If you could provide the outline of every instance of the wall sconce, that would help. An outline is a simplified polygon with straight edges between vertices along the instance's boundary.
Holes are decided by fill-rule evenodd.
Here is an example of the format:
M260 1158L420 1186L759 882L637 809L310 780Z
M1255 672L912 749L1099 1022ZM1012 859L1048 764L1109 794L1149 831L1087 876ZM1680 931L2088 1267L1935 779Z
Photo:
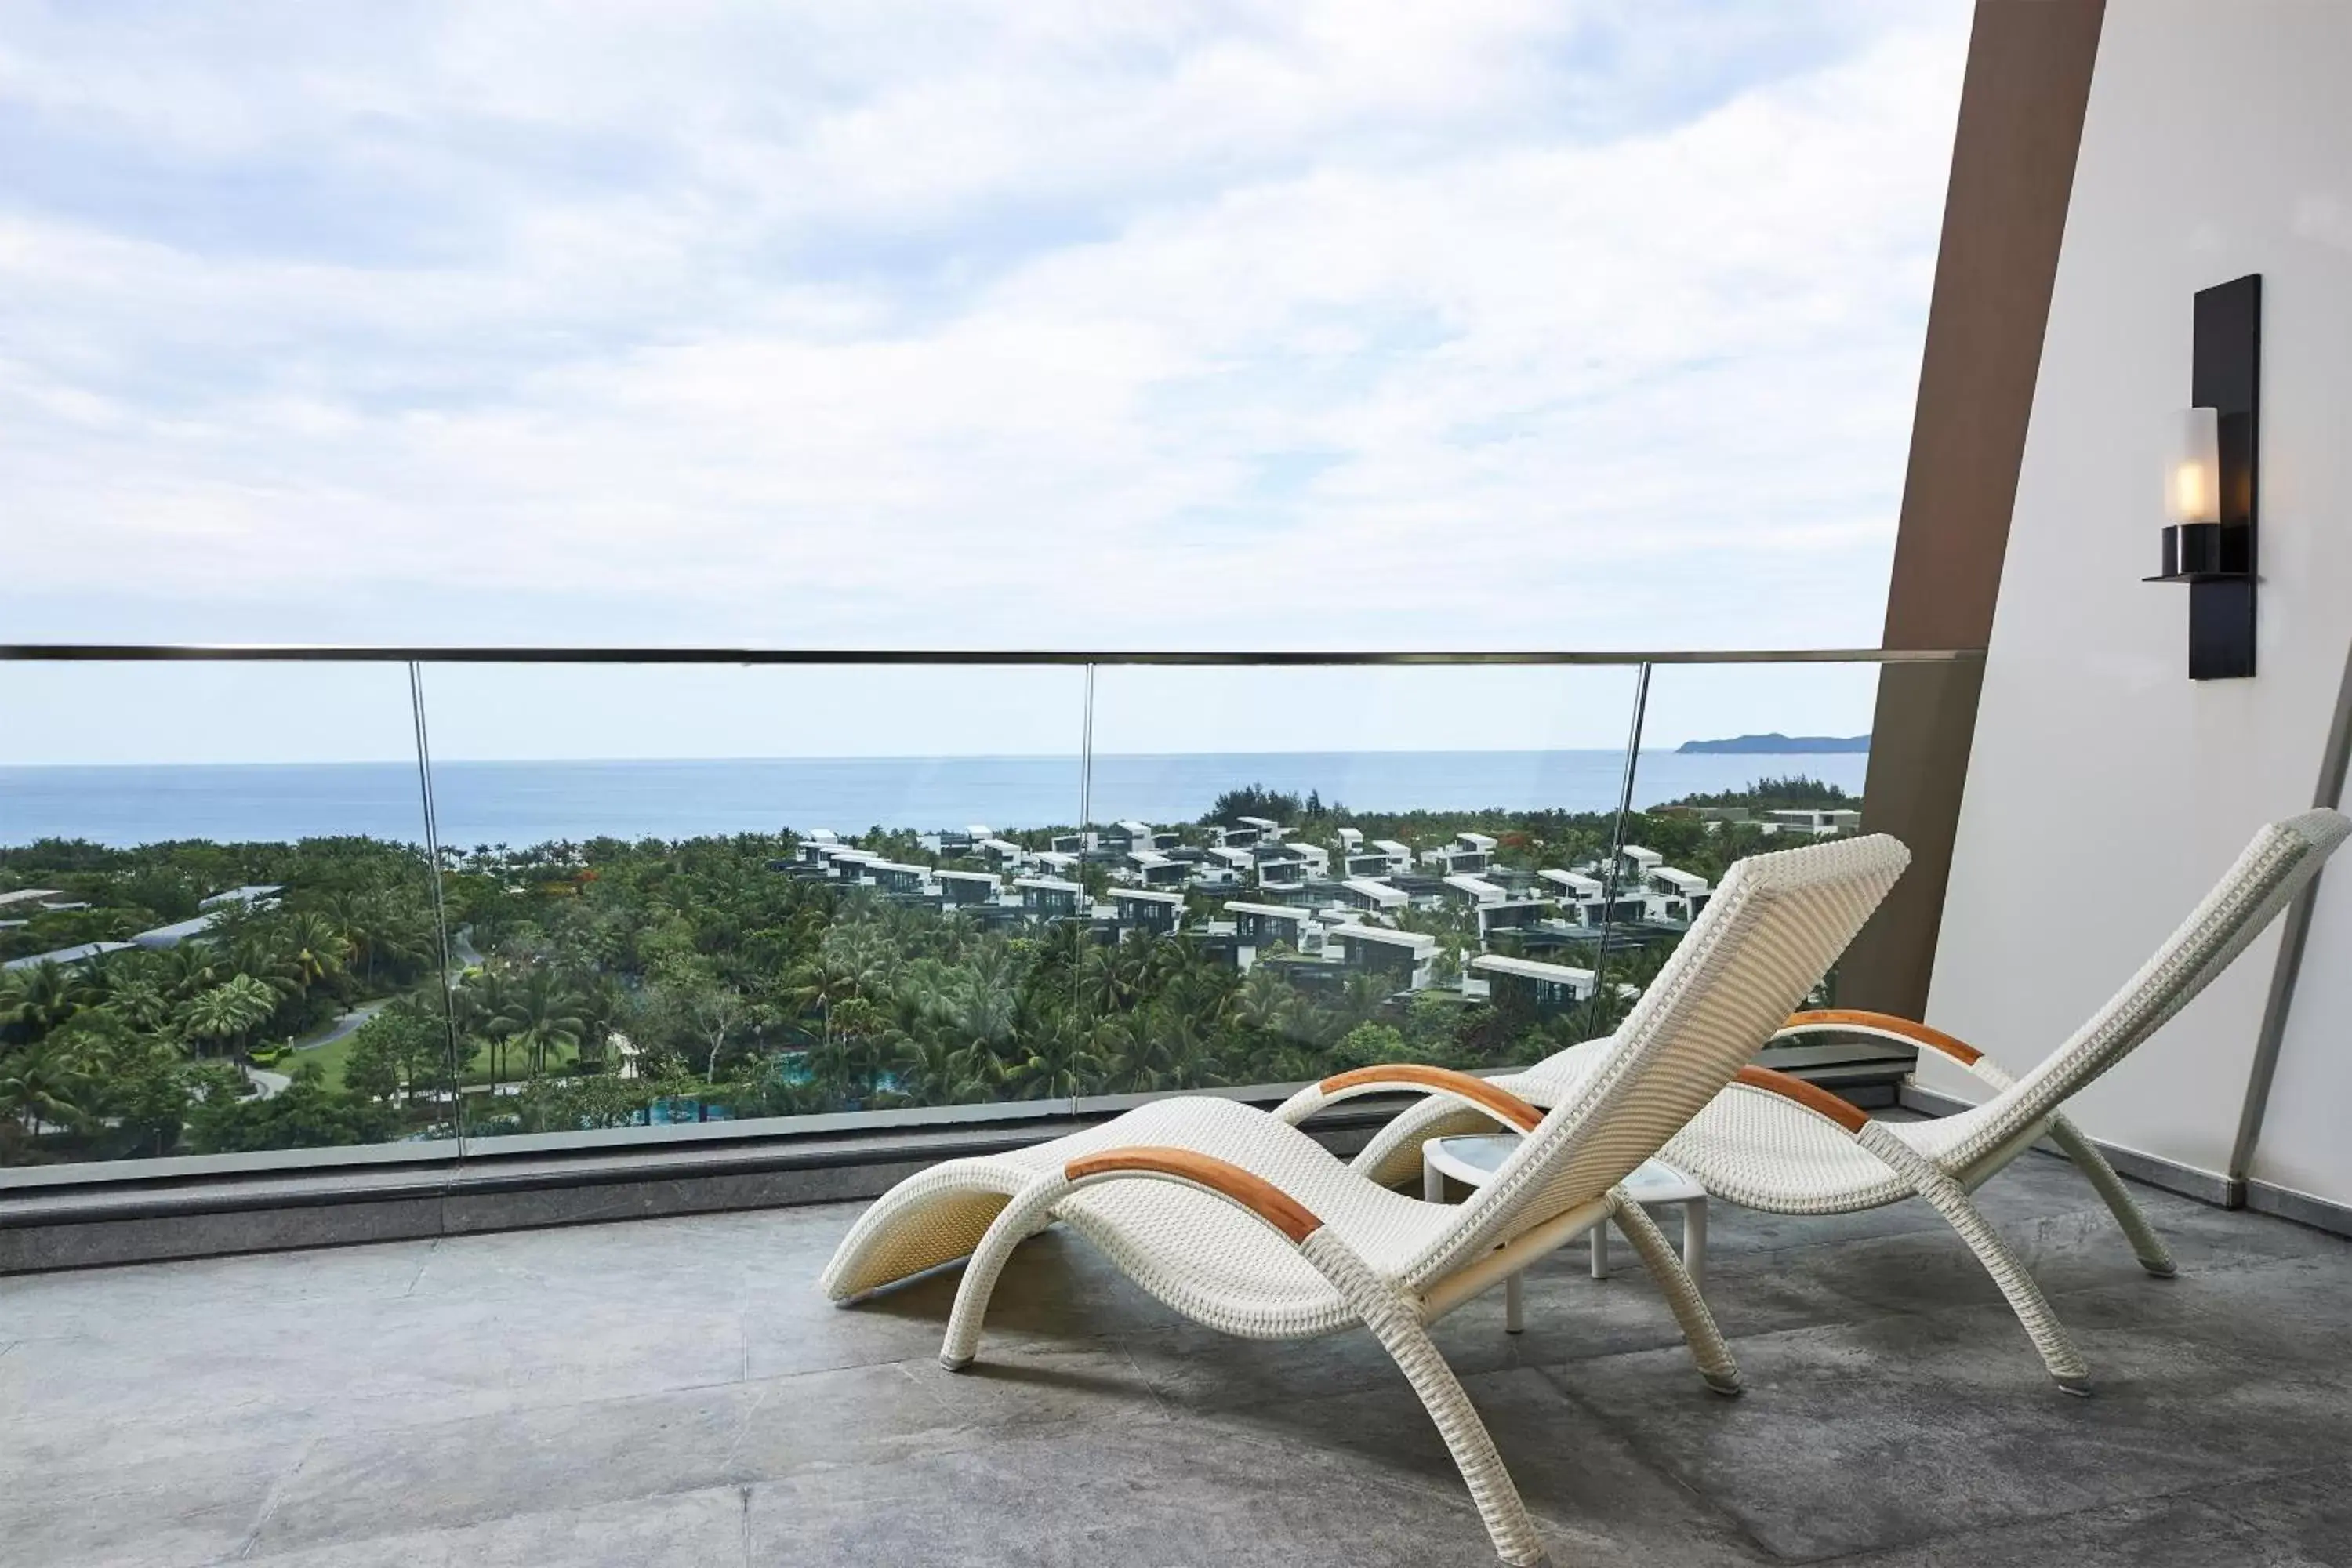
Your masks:
M2260 275L2250 275L2199 292L2194 300L2191 407L2179 416L2175 443L2164 473L2168 524L2162 533L2161 573L2147 581L2187 584L2190 589L2189 675L2192 679L2247 678L2255 674L2256 521L2260 362Z

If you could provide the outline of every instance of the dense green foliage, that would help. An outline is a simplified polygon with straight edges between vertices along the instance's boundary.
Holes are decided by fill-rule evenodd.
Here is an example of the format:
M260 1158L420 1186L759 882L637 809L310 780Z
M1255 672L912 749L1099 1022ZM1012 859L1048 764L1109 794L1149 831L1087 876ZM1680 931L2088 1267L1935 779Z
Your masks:
M1838 784L1800 774L1784 777L1760 777L1740 791L1689 795L1675 804L1681 805L1738 805L1755 809L1790 808L1855 808L1861 804L1859 797L1852 796Z
M69 929L116 940L195 914L208 895L256 882L284 889L260 907L215 904L207 930L172 947L15 969L0 977L0 1162L116 1158L605 1127L688 1120L1285 1082L1391 1058L1475 1068L1525 1060L1609 1027L1672 949L1670 937L1608 956L1601 995L1569 1014L1540 1020L1440 989L1402 996L1372 975L1262 961L1245 973L1199 937L1133 931L1107 942L1082 921L999 924L790 874L796 841L788 834L630 842L610 839L447 851L441 885L452 939L447 985L423 854L362 837L237 846L184 841L122 849L51 841L0 852L0 888L52 887L88 905ZM1224 794L1205 821L1267 815L1330 848L1341 826L1423 847L1470 829L1494 835L1504 868L1574 864L1602 855L1614 823L1605 815L1523 811L1360 813L1253 786ZM1627 837L1710 879L1772 841L1748 824L1708 825L1666 808L1631 820ZM1459 975L1476 942L1468 915L1441 908L1408 911L1399 923L1439 937L1439 984ZM1762 781L1738 803L1844 800L1835 788L1802 779ZM874 830L862 842L895 860L940 864L911 834ZM1192 924L1220 916L1223 895L1194 892Z

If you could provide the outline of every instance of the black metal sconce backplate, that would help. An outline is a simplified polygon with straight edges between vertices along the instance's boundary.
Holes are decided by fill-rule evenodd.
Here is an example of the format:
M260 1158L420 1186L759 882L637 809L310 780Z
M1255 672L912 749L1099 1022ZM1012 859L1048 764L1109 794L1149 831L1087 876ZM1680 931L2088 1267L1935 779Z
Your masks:
M2215 572L2199 573L2189 583L2189 675L2192 679L2250 678L2255 675L2261 309L2261 277L2253 273L2197 292L2194 301L2191 405L2215 408L2219 417L2220 505Z

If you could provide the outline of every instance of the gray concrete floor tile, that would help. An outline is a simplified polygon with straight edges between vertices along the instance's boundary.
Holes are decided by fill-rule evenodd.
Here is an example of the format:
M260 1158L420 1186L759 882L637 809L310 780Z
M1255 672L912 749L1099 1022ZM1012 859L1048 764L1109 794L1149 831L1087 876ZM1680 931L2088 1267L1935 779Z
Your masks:
M887 1465L801 1476L753 1490L750 1562L758 1568L817 1568L849 1563L888 1563L896 1568L1096 1568L1109 1563L1164 1568L1230 1568L1236 1564L1281 1564L1294 1568L1490 1568L1495 1559L1475 1510L1460 1487L1439 1490L1348 1462L1310 1446L1250 1442L1179 1424L1173 1427L1020 1438L950 1453L912 1455Z
M2219 1489L2202 1494L2202 1500L2220 1511L2259 1530L2272 1551L2284 1552L2282 1562L2323 1563L2334 1568L2352 1566L2352 1463L2339 1461L2294 1474L2266 1479L2262 1483Z
M745 1560L747 1489L729 1487L552 1511L520 1513L457 1528L404 1531L236 1560L278 1568L740 1568Z
M2132 1288L2068 1297L2062 1305L2094 1372L2095 1397L2069 1399L2051 1385L2013 1319L2001 1308L1901 1315L1745 1340L1735 1346L1750 1393L1728 1406L1673 1398L1684 1369L1657 1352L1573 1365L1556 1373L1566 1394L1600 1410L1648 1459L1722 1504L1773 1552L1794 1557L1827 1556L1932 1539L1963 1524L1981 1528L2298 1468L2318 1455L2352 1450L2352 1374L2283 1356L2282 1333L2258 1322L2266 1286L2303 1266L2290 1261L2236 1272L2244 1317L2226 1306L2183 1305L2175 1292Z
M932 1361L873 1365L658 1394L596 1399L449 1422L328 1436L318 1442L259 1537L267 1550L404 1528L461 1526L513 1514L753 1482L806 1468L864 1465L901 1456L984 1444L1009 1433L1165 1419L1133 1361L1116 1348L1007 1352L969 1374L950 1374Z
M1293 1345L1240 1342L1197 1328L1138 1290L1079 1238L1056 1230L1024 1245L1002 1281L976 1368L950 1375L934 1360L958 1280L950 1274L843 1312L818 1297L814 1279L859 1207L840 1205L0 1279L0 1562L66 1568L272 1560L291 1568L576 1563L674 1568L708 1563L1486 1563L1486 1542L1441 1442L1385 1352L1361 1331ZM2059 1396L1967 1249L1924 1205L1821 1220L1783 1220L1716 1205L1708 1291L1752 1389L1734 1403L1703 1391L1662 1299L1621 1243L1617 1276L1596 1284L1574 1246L1529 1271L1528 1333L1503 1334L1498 1292L1434 1325L1559 1560L1712 1565L1850 1554L1878 1568L1951 1563L2352 1563L2352 1368L2339 1350L2352 1320L2352 1244L2274 1221L2137 1189L2183 1263L2179 1280L2147 1281L2076 1172L2036 1156L1990 1184L1983 1205L2031 1260L2093 1361L2096 1398Z
M118 1565L121 1568L181 1568L226 1558L244 1547L308 1448L308 1439L296 1435L260 1440L223 1437L182 1445L164 1461L127 1467L58 1465L37 1444L16 1439L38 1435L11 1415L0 1426L8 1441L0 1445L0 1561L12 1565ZM190 1412L183 1421L202 1427L202 1415Z
M7 1384L37 1444L55 1460L95 1464L155 1458L217 1431L325 1431L440 1422L504 1410L741 1381L745 1363L740 1315L555 1297L418 1303L413 1299L256 1309L207 1320L171 1316L142 1336L114 1329L103 1335L32 1341L6 1370ZM158 1408L158 1390L169 1390L173 1405L205 1413L201 1427Z
M515 1515L574 1510L720 1486L757 1394L740 1385L607 1401L328 1436L318 1442L257 1535L257 1555L418 1530L459 1528Z
M1756 1555L1736 1519L1646 1462L1592 1412L1560 1396L1553 1382L1531 1367L1463 1376L1461 1380L1557 1560L1567 1563L1622 1557L1647 1564L1720 1563ZM1389 1488L1415 1488L1448 1500L1465 1495L1459 1473L1433 1422L1402 1377L1393 1370L1379 1387L1325 1398L1259 1405L1198 1416L1183 1424L1278 1453L1312 1453ZM1693 1400L1720 1401L1693 1379L1686 1394Z
M355 1247L131 1265L47 1274L0 1276L0 1337L25 1339L90 1332L110 1325L135 1332L158 1322L185 1318L216 1319L226 1312L294 1303L342 1303L402 1295L413 1284L435 1244L420 1240Z
M2190 1496L2173 1496L2092 1509L2066 1518L1998 1530L1967 1532L1897 1552L1842 1560L1838 1568L2044 1568L2062 1563L2067 1568L2326 1568L2344 1560L2306 1557L2281 1539Z

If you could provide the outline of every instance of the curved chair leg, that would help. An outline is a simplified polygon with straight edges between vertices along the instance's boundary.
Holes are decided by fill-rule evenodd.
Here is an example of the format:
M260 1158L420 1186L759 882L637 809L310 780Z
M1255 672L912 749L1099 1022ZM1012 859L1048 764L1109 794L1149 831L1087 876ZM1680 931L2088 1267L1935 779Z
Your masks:
M1735 1360L1699 1289L1651 1215L1621 1190L1614 1197L1613 1217L1665 1296L1705 1382L1715 1393L1737 1397L1743 1391Z
M965 1266L951 1310L939 1361L950 1372L965 1370L975 1356L989 1301L1003 1268L1016 1246L1041 1228L1046 1212L1072 1185L1058 1174L1038 1182L1005 1205L974 1249Z
M1415 1310L1363 1264L1347 1246L1323 1228L1306 1237L1300 1250L1337 1288L1396 1362L1435 1424L1464 1479L1500 1560L1513 1568L1538 1568L1546 1562L1539 1536L1483 1423L1460 1384L1427 1334Z
M2021 1260L1957 1183L1879 1123L1873 1121L1857 1139L1907 1180L1966 1241L2001 1290L2062 1391L2085 1396L2090 1391L2087 1364Z
M950 1161L900 1183L867 1209L840 1243L820 1279L820 1289L838 1305L849 1305L905 1284L928 1272L964 1259L985 1233L1012 1194L1001 1173L989 1169L985 1160Z
M2049 1134L2065 1154L2082 1171L2106 1205L2126 1237L2143 1268L2154 1278L2172 1279L2178 1270L2174 1259L2109 1163L2067 1118L2061 1114L2050 1118Z

